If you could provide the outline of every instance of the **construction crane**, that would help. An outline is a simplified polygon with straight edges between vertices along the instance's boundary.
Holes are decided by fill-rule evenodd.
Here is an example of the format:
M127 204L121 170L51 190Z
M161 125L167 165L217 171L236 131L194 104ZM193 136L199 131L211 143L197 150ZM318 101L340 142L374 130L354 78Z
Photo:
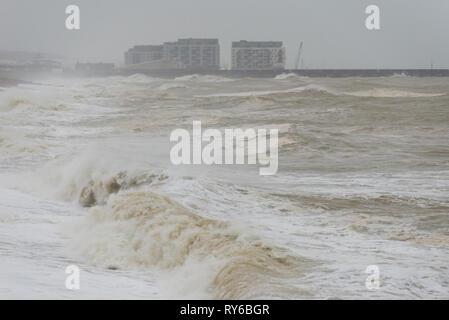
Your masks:
M295 64L295 69L299 69L302 56L303 46L303 42L301 41L298 51L297 58Z

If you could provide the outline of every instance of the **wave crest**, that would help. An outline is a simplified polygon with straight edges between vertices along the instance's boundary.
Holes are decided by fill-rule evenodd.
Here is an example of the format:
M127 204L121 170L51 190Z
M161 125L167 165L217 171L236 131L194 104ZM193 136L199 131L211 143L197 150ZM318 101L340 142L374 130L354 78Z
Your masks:
M121 268L152 268L166 274L163 286L170 291L180 292L183 288L192 293L192 286L200 290L200 294L224 299L251 298L261 294L262 287L279 288L278 295L282 296L289 287L287 280L301 275L302 270L300 260L280 249L265 245L259 241L246 239L227 222L205 218L195 214L168 197L150 192L122 192L112 196L105 206L92 208L89 213L73 230L75 235L71 246L73 251L78 257L96 265L115 270ZM270 290L270 295L276 295L276 290ZM171 297L177 293L170 292Z
M378 88L364 91L346 92L344 94L349 96L360 97L388 98L409 98L432 97L437 97L447 95L443 93L442 94L438 93L420 93L414 92L404 91L389 89L382 89Z
M338 92L329 88L315 84L310 84L305 86L301 87L294 88L282 90L258 91L239 92L233 93L223 93L207 95L201 95L195 97L202 98L208 98L241 97L253 97L266 96L288 94L292 94L304 92L310 92L308 91L316 92L333 95L339 95Z
M95 179L90 180L88 184L81 190L79 197L79 204L85 207L91 207L95 205L103 205L107 199L111 194L117 193L121 190L125 190L130 188L152 183L157 181L159 182L167 179L168 177L163 174L152 174L144 173L133 176L124 171L122 171L112 177L105 179L93 180Z

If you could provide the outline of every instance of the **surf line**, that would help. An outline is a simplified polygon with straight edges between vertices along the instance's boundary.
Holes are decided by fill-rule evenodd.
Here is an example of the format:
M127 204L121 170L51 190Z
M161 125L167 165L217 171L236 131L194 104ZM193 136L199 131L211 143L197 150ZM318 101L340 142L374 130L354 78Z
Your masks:
M260 163L259 174L263 176L272 175L276 174L278 170L278 141L279 129L270 129L268 134L268 129L224 129L224 136L219 129L208 129L203 132L202 129L201 121L193 121L193 128L192 135L186 129L177 129L173 130L170 136L170 142L178 142L172 148L170 152L170 159L173 165L178 165L203 164L210 165L215 164L219 165L244 164L254 165ZM269 140L269 148L267 148L267 140ZM208 143L203 147L202 142Z

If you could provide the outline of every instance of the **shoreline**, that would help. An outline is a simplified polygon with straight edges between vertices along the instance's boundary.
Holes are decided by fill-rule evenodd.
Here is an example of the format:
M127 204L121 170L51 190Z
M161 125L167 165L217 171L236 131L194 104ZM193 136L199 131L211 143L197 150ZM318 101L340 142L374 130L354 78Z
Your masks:
M220 76L230 78L272 78L284 74L294 74L302 77L335 78L358 77L386 77L398 75L399 76L422 77L449 77L449 69L293 69L271 70L250 70L246 71L242 70L196 70L192 69L188 70L148 70L135 68L130 70L124 69L119 70L115 75L128 76L137 73L155 77L166 78L173 78L192 75L205 75Z
M7 88L14 87L23 82L15 79L5 78L0 77L0 89L3 88Z
M24 84L31 83L31 82L23 80L3 77L0 76L0 90L4 89L9 88L15 87L21 84Z
M268 70L216 70L194 69L149 69L134 67L136 68L118 68L110 72L97 72L94 70L87 72L77 72L73 71L60 73L29 71L15 72L17 71L3 72L0 71L0 87L11 87L23 83L32 83L37 80L55 76L65 78L92 77L129 76L136 74L143 74L152 77L167 79L172 79L185 76L199 75L204 76L218 76L228 78L240 79L247 78L274 78L281 75L292 74L300 77L321 78L351 78L349 77L376 78L398 76L419 77L417 78L435 77L442 78L449 77L449 69L290 69Z

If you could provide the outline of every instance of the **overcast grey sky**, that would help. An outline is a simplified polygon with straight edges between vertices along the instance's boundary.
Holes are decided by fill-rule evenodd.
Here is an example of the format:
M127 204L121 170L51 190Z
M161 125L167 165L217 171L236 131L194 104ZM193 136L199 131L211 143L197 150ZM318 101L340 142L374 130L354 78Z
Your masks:
M230 46L232 40L282 40L287 49L287 67L293 66L299 41L304 41L304 63L307 68L386 68L429 67L432 60L435 67L449 68L449 0L205 0L0 0L0 50L23 50L58 53L85 61L104 61L123 62L123 51L136 44L156 44L184 37L210 37L219 38L222 49L221 59L223 64L229 64ZM70 4L79 5L81 12L81 31L68 31L65 27L65 7ZM368 31L365 27L365 7L371 4L377 4L381 10L381 31Z

